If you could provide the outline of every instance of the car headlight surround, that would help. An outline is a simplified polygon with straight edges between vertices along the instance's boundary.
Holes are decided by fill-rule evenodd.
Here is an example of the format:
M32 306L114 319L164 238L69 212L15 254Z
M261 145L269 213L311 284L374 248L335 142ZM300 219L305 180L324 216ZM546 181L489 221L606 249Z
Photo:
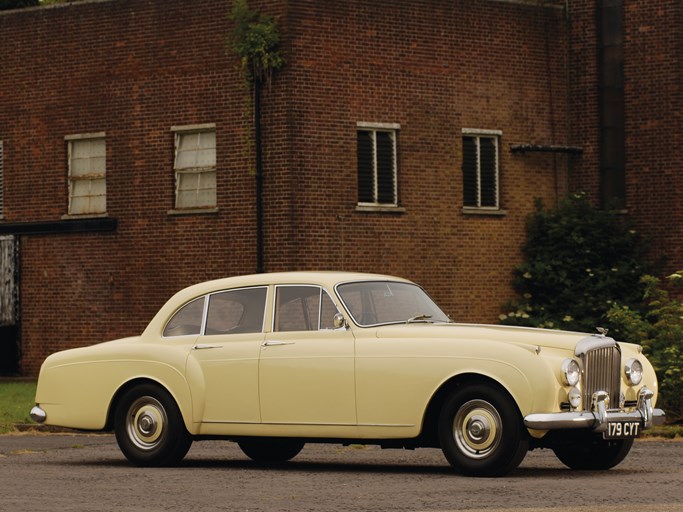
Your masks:
M579 383L581 372L580 366L576 360L570 358L566 358L562 363L561 369L564 382L565 385L571 386L575 386Z
M637 358L631 358L626 361L624 370L627 381L630 385L637 385L642 382L643 374L643 365Z

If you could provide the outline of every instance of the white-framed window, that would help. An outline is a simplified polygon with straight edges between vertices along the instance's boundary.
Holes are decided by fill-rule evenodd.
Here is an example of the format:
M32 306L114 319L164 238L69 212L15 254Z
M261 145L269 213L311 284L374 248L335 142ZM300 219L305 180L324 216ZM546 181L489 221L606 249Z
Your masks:
M466 208L498 210L500 208L499 199L499 142L502 132L495 130L485 130L463 129L462 134L463 207Z
M398 207L397 181L397 142L400 125L396 124L357 123L357 152L358 174L358 206Z
M102 131L98 133L66 136L68 159L68 179L69 183L68 214L76 216L85 215L101 215L106 214L106 146L105 135Z
M206 209L215 209L217 205L216 182L216 133L214 124L207 124L172 128L175 135L175 151L174 162L175 184L175 210Z

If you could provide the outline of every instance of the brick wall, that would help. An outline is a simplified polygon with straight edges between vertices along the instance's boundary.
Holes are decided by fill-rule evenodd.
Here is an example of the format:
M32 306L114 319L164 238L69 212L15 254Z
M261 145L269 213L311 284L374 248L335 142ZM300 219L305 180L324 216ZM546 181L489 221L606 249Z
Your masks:
M0 58L3 98L0 113L0 134L5 146L5 221L59 221L67 209L66 135L106 131L108 214L119 221L116 232L73 235L22 236L21 244L22 262L21 283L23 373L34 374L46 355L56 350L139 333L166 298L176 290L196 281L254 271L254 186L241 149L241 119L244 103L234 60L226 52L229 7L227 2L195 0L190 11L184 1L119 0L13 12L0 15L0 35L4 48ZM218 214L180 216L168 215L174 204L173 152L174 142L171 126L216 123L218 187L231 192L218 195Z
M566 20L558 8L486 0L321 2L276 0L249 3L278 17L287 64L263 94L265 241L265 270L334 269L393 273L418 280L459 321L497 321L500 305L511 296L511 271L520 258L524 221L538 195L550 204L568 191L568 168L577 157L542 154L512 154L508 146L513 143L568 144ZM115 0L0 13L0 39L5 47L0 55L0 133L5 155L5 222L60 221L67 209L66 135L106 131L108 215L119 220L115 232L21 237L22 373L35 374L45 356L56 350L139 333L161 304L178 288L207 279L256 271L254 184L250 158L243 145L245 98L234 59L227 54L229 0ZM206 215L168 215L173 206L173 125L216 123L219 213ZM356 122L399 123L399 200L403 213L356 211ZM501 130L500 163L502 217L462 214L461 143L463 127Z
M468 321L497 321L501 304L511 297L510 282L512 267L519 261L525 216L532 210L535 195L552 205L557 195L566 194L568 157L564 155L513 154L508 150L511 143L567 144L565 21L561 10L483 0L443 2L437 1L322 2L290 1L286 19L291 37L289 58L290 115L293 183L290 212L279 219L297 226L291 256L281 259L271 253L270 269L314 267L395 273L420 281L455 318ZM399 135L399 200L405 214L356 212L356 122L398 123L401 127ZM462 214L461 143L463 128L502 129L500 160L502 206L508 213L502 217L472 216ZM288 245L277 229L268 240L276 246Z
M625 87L627 145L627 207L639 230L651 239L651 250L653 259L665 258L665 274L683 269L683 151L683 35L683 3L674 0L660 1L649 0L638 2L628 2L625 9L625 74L628 78Z
M683 143L683 91L683 3L673 0L643 0L636 2L624 2L623 14L624 34L624 86L626 147L626 209L637 228L650 240L650 256L653 261L665 265L659 271L666 274L683 268L683 155L680 148ZM570 76L572 137L585 151L572 167L572 187L577 190L585 190L597 203L599 196L599 143L599 109L597 9L595 1L570 2L571 37Z
M599 68L598 59L597 9L595 1L587 0L570 2L569 20L570 38L568 75L569 81L569 118L572 142L583 149L581 157L571 161L570 186L572 190L586 192L596 205L600 200L600 123L598 73Z

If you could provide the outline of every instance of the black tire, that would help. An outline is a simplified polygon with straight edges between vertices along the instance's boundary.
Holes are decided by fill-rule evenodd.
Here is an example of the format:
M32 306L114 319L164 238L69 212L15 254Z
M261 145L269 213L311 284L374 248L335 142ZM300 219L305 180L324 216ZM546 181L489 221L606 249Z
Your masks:
M284 438L255 438L237 442L243 453L256 462L263 464L276 464L288 461L300 453L306 443L296 440Z
M150 383L137 385L124 393L118 403L115 413L115 435L120 449L130 462L138 466L168 466L178 464L187 453L193 440L185 427L182 416L176 403L169 393L160 386Z
M529 436L523 425L521 415L511 397L495 386L482 383L459 387L445 401L440 414L438 428L440 445L447 460L456 471L468 476L485 477L503 476L517 467L526 455L529 445Z
M619 464L628 454L633 444L634 439L610 440L604 440L600 434L582 432L577 434L568 433L569 439L565 439L562 443L553 446L553 450L558 459L569 468L576 470L607 470Z

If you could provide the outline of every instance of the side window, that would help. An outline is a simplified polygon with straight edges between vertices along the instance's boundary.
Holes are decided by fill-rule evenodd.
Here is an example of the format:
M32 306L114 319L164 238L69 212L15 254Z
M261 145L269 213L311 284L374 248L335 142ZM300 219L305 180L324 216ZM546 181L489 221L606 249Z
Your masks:
M324 291L322 291L321 309L320 322L320 329L335 329L334 322L334 316L339 313L338 309L328 294Z
M200 335L204 309L205 297L201 297L190 302L177 311L165 327L163 334L164 337L170 337L190 335Z
M289 331L310 331L324 329L334 329L334 317L338 310L328 294L318 286L300 286L281 286L276 289L276 303L274 331L284 332Z
M262 332L267 291L266 287L234 290L213 294L209 297L209 302L205 335L248 333L255 333Z
M319 310L321 289L316 286L282 286L277 288L276 294L275 331L309 331L318 329L319 321Z

